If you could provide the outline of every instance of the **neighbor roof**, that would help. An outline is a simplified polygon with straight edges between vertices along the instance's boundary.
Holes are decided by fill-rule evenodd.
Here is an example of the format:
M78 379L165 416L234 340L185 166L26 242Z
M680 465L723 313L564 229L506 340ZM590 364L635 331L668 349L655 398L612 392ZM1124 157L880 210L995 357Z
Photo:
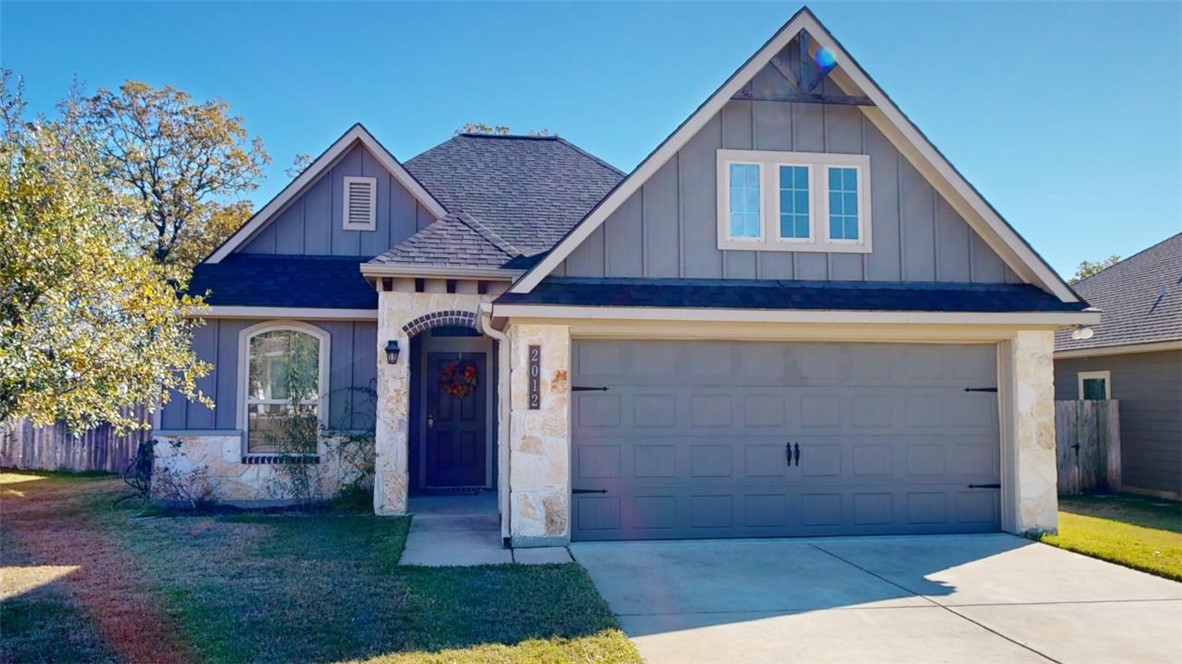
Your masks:
M554 136L513 136L461 134L406 161L404 167L451 212L463 212L478 220L527 257L548 251L561 238L623 178L622 172L565 140Z
M505 292L495 301L496 305L532 304L601 307L705 308L743 309L1008 313L1027 312L1071 312L1083 310L1087 305L1081 302L1067 303L1035 286L1024 284L968 284L869 282L831 282L778 280L574 278L550 277L528 293Z
M378 294L358 270L358 259L353 257L287 256L233 253L216 263L201 263L195 267L188 291L199 296L209 291L206 303L215 306L249 306L354 309L377 309Z
M1101 310L1101 323L1091 326L1095 335L1085 340L1072 339L1069 329L1056 333L1056 351L1066 351L1182 340L1182 232L1075 284L1076 293Z

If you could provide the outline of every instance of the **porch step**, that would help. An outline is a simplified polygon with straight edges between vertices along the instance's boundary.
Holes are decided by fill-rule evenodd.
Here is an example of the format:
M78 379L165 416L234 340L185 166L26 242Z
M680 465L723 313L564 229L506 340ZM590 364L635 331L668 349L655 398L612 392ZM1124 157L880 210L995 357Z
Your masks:
M500 532L500 518L498 514L473 514L467 515L426 513L428 514L414 514L412 521L411 530L428 532Z

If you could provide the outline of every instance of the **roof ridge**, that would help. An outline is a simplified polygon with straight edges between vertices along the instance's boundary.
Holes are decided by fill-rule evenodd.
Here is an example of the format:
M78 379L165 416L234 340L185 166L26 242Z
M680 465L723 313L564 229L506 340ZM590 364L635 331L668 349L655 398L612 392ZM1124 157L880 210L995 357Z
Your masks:
M462 132L456 136L462 137L502 139L539 140L545 140L552 141L561 140L557 134L543 135L517 134L490 134L475 132Z
M1154 244L1144 248L1129 256L1120 260L1117 262L1104 268L1099 271L1080 280L1074 285L1078 286L1112 269L1122 265L1146 253L1182 236L1182 232L1169 236Z
M574 150L580 154L591 159L596 162L622 177L626 177L627 173L607 162L599 157L580 147L572 142L560 137L555 136L558 142Z
M479 234L511 258L518 256L523 255L523 252L512 244L504 239L480 220L467 212L460 210L453 216Z

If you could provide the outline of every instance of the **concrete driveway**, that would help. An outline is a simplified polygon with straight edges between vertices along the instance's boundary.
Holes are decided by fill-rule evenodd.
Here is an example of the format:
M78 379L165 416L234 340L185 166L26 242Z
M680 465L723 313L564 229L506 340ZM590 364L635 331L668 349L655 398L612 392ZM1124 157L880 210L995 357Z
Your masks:
M613 543L579 543L572 546L574 556L587 570L645 659L650 662L786 662L791 661L898 662L1182 662L1182 584L1007 535L990 535Z

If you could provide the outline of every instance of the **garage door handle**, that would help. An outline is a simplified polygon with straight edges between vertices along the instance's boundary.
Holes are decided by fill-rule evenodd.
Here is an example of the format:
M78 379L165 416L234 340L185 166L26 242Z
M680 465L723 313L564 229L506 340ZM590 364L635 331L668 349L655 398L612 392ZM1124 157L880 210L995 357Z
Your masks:
M800 448L799 443L796 443L794 449L795 465L799 467L800 455Z
M792 464L792 444L790 441L786 443L785 447L786 457L786 465L791 468Z

